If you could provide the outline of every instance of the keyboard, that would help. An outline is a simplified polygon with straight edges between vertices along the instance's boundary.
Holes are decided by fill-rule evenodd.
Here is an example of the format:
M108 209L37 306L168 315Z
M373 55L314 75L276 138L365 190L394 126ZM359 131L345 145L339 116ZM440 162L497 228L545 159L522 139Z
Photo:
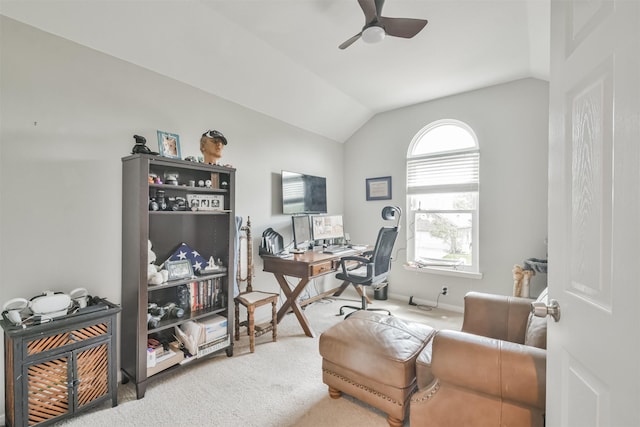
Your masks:
M355 251L351 248L346 246L338 246L336 247L328 247L323 250L323 253L332 254L341 254L347 252L351 252Z

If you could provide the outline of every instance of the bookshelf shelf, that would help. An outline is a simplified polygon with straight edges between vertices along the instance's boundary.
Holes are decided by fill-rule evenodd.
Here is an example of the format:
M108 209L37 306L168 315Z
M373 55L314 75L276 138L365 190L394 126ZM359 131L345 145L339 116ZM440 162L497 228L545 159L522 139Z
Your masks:
M137 398L144 397L148 383L180 368L191 366L193 360L217 355L224 351L228 357L233 355L233 344L231 330L233 323L232 285L235 272L235 255L232 249L235 232L235 169L149 155L139 154L123 158L122 255L122 322L121 368L124 382L135 382ZM190 359L188 354L174 358L180 363L155 365L147 360L149 343L155 341L168 348L169 341L174 339L175 327L184 327L189 322L204 322L217 316L226 317L228 338L209 347L206 353L199 353ZM206 258L220 259L225 267L202 275L167 282L160 285L147 285L147 246L150 240L159 264L168 259L180 244L185 243ZM193 210L190 203L171 211L171 202L180 198L186 199L190 196L220 201L215 210ZM168 210L153 210L152 200L161 197L167 202ZM154 308L178 307L184 311L180 317L177 311L154 313ZM213 182L213 187L198 187L184 184L209 180ZM156 178L163 179L177 177L177 185L152 182ZM225 188L216 188L224 183Z
M177 286L194 282L217 278L226 277L227 275L227 270L225 269L218 273L199 276L195 276L190 278L176 280L170 281L157 285L148 285L148 291L160 290L163 289Z

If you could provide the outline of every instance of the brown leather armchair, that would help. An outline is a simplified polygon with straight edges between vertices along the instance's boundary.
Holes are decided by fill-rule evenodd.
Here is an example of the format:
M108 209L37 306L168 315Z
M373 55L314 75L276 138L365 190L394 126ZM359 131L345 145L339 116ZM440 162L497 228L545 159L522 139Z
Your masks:
M462 331L439 331L430 345L423 350L416 362L416 371L419 390L412 396L410 404L410 421L412 426L447 426L544 427L546 392L546 319L533 317L530 313L530 299L502 296L472 292L466 295ZM545 290L538 300L547 300Z

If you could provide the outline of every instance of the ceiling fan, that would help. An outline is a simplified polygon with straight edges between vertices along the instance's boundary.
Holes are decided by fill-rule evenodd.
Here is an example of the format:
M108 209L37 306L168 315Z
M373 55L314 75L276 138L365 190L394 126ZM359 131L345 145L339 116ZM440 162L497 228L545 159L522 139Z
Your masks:
M424 28L428 21L423 19L403 18L390 18L381 16L382 10L385 0L358 0L365 16L365 24L361 32L342 43L338 49L344 49L348 47L361 37L366 43L376 43L382 41L386 35L397 37L412 38Z

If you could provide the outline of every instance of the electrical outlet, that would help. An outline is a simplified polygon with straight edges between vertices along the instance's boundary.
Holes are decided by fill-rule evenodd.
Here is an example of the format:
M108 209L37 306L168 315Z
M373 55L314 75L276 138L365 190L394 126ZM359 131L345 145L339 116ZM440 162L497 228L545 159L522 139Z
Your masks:
M446 286L443 286L441 291L442 295L447 295L448 289Z

